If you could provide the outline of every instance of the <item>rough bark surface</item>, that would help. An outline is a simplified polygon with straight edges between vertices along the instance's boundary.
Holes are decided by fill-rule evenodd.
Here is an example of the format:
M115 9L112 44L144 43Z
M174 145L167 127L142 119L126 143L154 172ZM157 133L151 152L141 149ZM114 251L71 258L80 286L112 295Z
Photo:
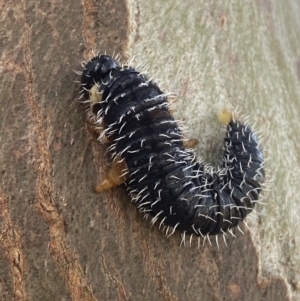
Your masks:
M18 2L10 0L0 0L0 47L1 51L0 74L0 129L0 221L0 300L162 300L166 301L185 300L289 300L285 280L274 277L262 279L258 278L259 258L248 230L243 228L245 235L227 240L227 248L220 240L220 248L207 244L198 248L195 241L190 246L179 247L181 239L179 232L168 239L155 226L151 228L130 202L123 187L98 195L93 192L93 187L104 175L108 167L104 148L91 138L85 127L83 107L76 100L79 88L73 81L79 78L71 69L81 70L79 62L89 56L91 49L114 51L122 55L126 49L129 26L127 3L123 1L90 0L74 1L40 1L22 0Z

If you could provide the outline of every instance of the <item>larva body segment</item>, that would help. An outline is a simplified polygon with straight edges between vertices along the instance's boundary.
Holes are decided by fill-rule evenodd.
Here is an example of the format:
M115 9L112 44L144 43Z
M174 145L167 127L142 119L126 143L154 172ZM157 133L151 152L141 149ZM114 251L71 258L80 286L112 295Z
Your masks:
M151 223L159 222L173 228L173 233L176 229L188 234L195 234L201 236L219 234L237 226L252 210L258 200L264 178L264 162L263 155L256 136L251 127L235 119L229 113L226 136L224 142L223 165L218 169L209 168L195 160L193 151L185 149L180 128L170 112L167 97L159 88L155 82L148 80L146 76L131 67L121 66L108 55L95 56L85 67L82 76L83 95L90 100L90 107L96 123L106 125L103 134L111 143L109 149L114 160L125 161L127 168L123 171L128 174L126 181L127 190L132 200L144 214L152 216Z

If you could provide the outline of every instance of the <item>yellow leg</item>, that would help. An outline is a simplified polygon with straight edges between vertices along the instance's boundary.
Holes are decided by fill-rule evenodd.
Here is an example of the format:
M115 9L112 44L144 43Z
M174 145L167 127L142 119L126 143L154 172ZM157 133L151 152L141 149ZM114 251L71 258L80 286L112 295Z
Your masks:
M99 126L96 126L88 117L86 120L86 125L89 132L97 139L101 134L106 127L103 121ZM111 144L109 143L113 142L104 135L101 138L101 142L105 144Z
M175 110L174 109L174 107L173 107L177 100L177 95L173 94L168 96L168 101L170 105L170 106L169 110L171 114L172 116Z
M129 177L129 174L126 162L120 158L116 158L116 159L113 163L111 168L106 178L100 183L96 186L95 191L98 193L115 187L116 186L120 185L127 181Z
M186 148L197 148L195 147L199 144L199 140L195 138L187 138L183 137L184 141L183 143ZM173 94L168 96L168 101L171 107L172 108L168 108L172 116L174 112L174 108L172 107L177 101L177 95L175 94Z
M185 139L183 143L186 148L192 148L192 149L196 148L199 143L199 140L195 138L187 138L189 139Z

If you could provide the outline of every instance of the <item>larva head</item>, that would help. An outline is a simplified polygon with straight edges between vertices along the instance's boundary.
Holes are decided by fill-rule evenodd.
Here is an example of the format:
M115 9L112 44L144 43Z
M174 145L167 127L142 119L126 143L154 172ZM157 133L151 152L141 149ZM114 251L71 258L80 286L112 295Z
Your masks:
M82 74L81 83L84 89L84 95L87 100L89 97L89 92L92 87L97 83L101 82L101 81L111 70L115 69L119 66L118 64L114 59L107 55L101 55L95 57L88 62L85 67Z

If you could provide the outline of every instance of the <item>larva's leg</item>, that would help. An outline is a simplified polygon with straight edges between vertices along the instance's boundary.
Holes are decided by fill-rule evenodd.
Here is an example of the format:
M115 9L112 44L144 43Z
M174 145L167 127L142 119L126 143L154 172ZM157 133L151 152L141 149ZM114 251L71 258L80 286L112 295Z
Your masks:
M103 129L102 128L102 123L101 126L97 126L88 118L86 118L86 126L88 131L94 136L98 136L102 133Z
M187 138L183 136L184 146L187 148L191 148L192 149L196 148L199 143L199 140L196 138ZM172 116L175 110L174 107L174 105L177 101L177 95L175 94L171 94L173 95L169 95L168 98L169 106L170 104L169 110L171 114Z
M96 186L95 191L98 193L115 187L116 186L120 185L127 181L129 177L129 174L126 162L120 158L116 158L111 167L106 178L100 183Z
M221 123L226 124L227 124L232 120L233 116L232 112L230 110L224 109L218 113L218 118ZM199 140L195 138L185 138L184 136L184 146L187 148L196 148L199 143Z
M172 116L175 110L174 108L174 104L175 104L177 100L177 95L175 94L171 94L173 95L169 95L168 98L169 106L169 110L171 114Z
M100 138L101 143L106 144L110 144L111 142L105 135L100 136L106 127L103 121L100 125L97 125L94 123L88 118L87 117L86 122L87 130L97 139L101 136L101 139Z
M199 143L199 140L196 138L187 138L189 139L184 139L183 145L184 143L185 148L192 148L192 149L196 148Z

